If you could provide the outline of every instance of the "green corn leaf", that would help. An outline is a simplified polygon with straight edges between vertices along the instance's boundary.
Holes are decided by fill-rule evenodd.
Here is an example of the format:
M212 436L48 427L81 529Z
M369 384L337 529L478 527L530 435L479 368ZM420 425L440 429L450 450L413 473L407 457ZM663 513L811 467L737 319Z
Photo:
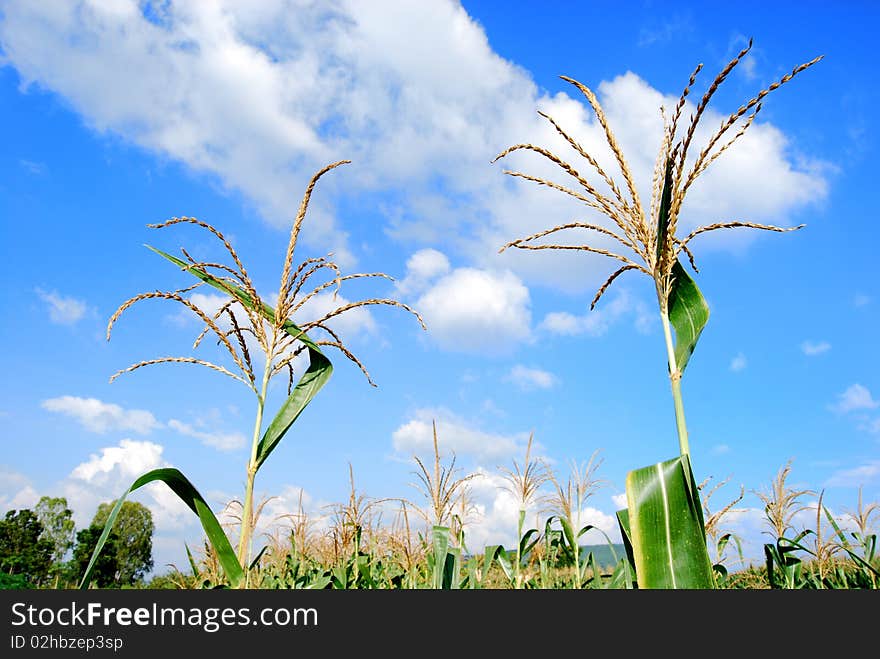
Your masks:
M628 509L621 509L616 514L626 555L624 571L626 572L627 583L632 587L636 583L635 572L635 562L629 520L629 513Z
M433 575L432 582L435 589L443 589L443 580L446 563L446 557L449 549L450 529L446 527L434 525L432 532L432 540L433 552L432 559Z
M577 543L577 538L574 533L573 528L568 520L564 516L560 516L559 518L563 533L563 535L567 543L568 550L573 554L575 546Z
M661 195L661 199L658 214L656 257L659 263L664 250L667 237L669 221L669 211L671 206L673 167L673 162L670 157L666 163L664 178L664 186Z
M519 547L520 549L520 556L524 558L534 547L540 539L537 529L529 529L523 536L520 541ZM534 540L530 540L534 535Z
M257 469L261 466L271 452L278 444L294 422L305 408L327 381L332 373L332 364L320 351L308 347L310 362L309 366L279 410L266 430L258 445L257 454ZM284 328L289 334L296 335L288 327L286 322ZM292 323L288 323L291 327L295 327Z
M676 364L679 372L683 372L696 345L701 333L709 318L709 308L699 289L694 281L680 262L676 261L672 270L673 279L668 301L668 308L669 320L675 331L675 354Z
M208 539L217 554L220 564L230 583L233 587L237 586L243 577L243 570L229 541L218 521L208 505L200 494L190 482L179 470L172 468L161 468L147 472L137 479L117 500L109 515L79 586L82 590L88 588L96 561L112 529L113 525L128 494L151 482L158 481L164 482L199 518Z
M279 410L266 430L258 445L256 465L258 469L277 445L304 409L328 380L332 372L332 364L315 343L304 332L288 319L283 326L284 331L307 346L310 360L309 366ZM255 301L248 292L229 282L216 278L209 273L165 252L148 245L148 248L205 282L237 299L244 306L252 310L257 310ZM275 309L263 303L258 311L268 320L274 321Z
M676 364L679 372L683 372L693 351L701 333L708 320L709 310L704 298L696 284L678 260L672 266L672 275L673 279L667 302L668 306L669 319L675 330L676 339L675 350ZM667 247L669 220L672 193L673 163L671 158L666 163L663 187L658 215L656 254L658 262L662 261L662 256Z
M258 567L261 559L267 550L269 545L264 545L258 553L256 557L251 561L249 570L253 570Z
M197 578L199 574L199 570L190 549L186 543L184 543L185 548L188 559L192 572L193 576Z
M460 589L461 585L460 575L461 569L461 550L458 548L451 548L447 553L444 566L442 587L444 590L455 589Z
M671 460L629 472L626 481L629 527L636 575L639 588L709 589L715 587L712 565L708 553L700 500L687 456L680 456Z
M485 582L491 569L492 564L497 560L507 579L511 581L513 578L511 564L507 557L507 553L502 545L491 545L485 547L481 578L481 582Z

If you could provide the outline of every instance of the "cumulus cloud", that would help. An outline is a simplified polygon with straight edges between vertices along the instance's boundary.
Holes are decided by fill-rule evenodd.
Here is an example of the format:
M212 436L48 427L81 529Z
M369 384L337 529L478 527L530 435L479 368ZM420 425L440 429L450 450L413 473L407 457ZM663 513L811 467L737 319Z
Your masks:
M22 474L4 466L0 466L0 511L33 507L39 499L38 494L27 477Z
M44 400L41 405L45 410L71 416L88 430L94 432L102 434L112 431L130 431L145 435L162 426L150 412L143 410L127 410L118 405L104 402L95 398L85 398L66 395L60 397Z
M880 402L874 400L870 391L863 385L857 383L850 386L842 393L838 395L837 402L832 407L833 410L842 413L865 410L875 409L880 406Z
M447 410L438 408L423 408L415 411L409 420L400 425L392 434L393 447L398 453L413 454L421 456L433 454L433 422L436 422L438 445L442 456L451 452L458 456L469 456L481 463L487 463L493 466L497 463L515 457L524 452L528 437L528 433L519 433L512 435L505 435L484 431L468 421Z
M470 268L458 268L434 283L418 300L415 306L424 317L430 337L444 348L449 350L490 354L503 354L531 337L531 316L529 291L519 278L510 271L493 271Z
M545 145L570 158L570 151L551 126L534 112L538 108L558 119L608 171L617 171L598 124L577 93L542 93L527 72L493 52L483 28L457 2L446 0L413 3L345 1L304 6L280 0L272 3L88 2L74 5L11 0L5 3L0 36L5 58L21 75L24 87L36 84L60 94L97 132L109 132L214 176L252 201L271 223L288 224L305 181L321 166L342 156L354 160L352 167L322 182L322 190L368 192L381 190L391 235L431 243L441 236L456 236L457 246L481 267L502 265L524 279L583 289L601 282L603 259L569 254L495 254L498 247L512 239L590 213L553 191L506 179L488 160L507 146L521 141ZM723 219L779 220L828 194L824 164L795 156L786 136L770 124L758 123L692 187L680 221L681 229ZM679 93L665 94L631 71L607 81L583 80L595 88L645 199L662 128L658 105L673 106ZM312 202L317 221L304 225L304 240L348 254L348 235L321 193ZM755 239L756 231L701 237L700 248L738 246ZM694 143L697 149L732 108L708 109ZM505 165L541 174L548 170L535 154L514 154Z
M99 504L114 500L139 477L145 472L168 465L162 457L164 446L153 442L123 439L118 444L102 448L74 468L60 484L59 488L73 512L78 526L84 526L88 524ZM196 519L191 510L163 483L152 483L132 494L131 499L140 501L150 509L158 535L180 531L187 527L191 527Z
M87 311L87 306L84 302L73 297L65 296L60 295L57 291L45 291L38 288L35 293L45 302L51 322L62 325L72 325L81 320Z
M628 316L632 317L634 324L639 331L647 331L650 326L650 320L646 305L640 300L633 297L627 289L620 289L611 299L599 304L596 308L581 315L577 315L566 312L551 312L546 315L538 327L550 333L566 336L585 335L593 337L603 336L615 323Z
M112 478L133 479L145 472L160 466L163 449L161 445L147 441L137 441L129 439L124 439L116 446L101 448L100 453L92 454L89 459L76 467L71 473L72 477L90 485L99 486L107 484Z
M804 354L808 356L815 356L826 352L831 349L831 344L826 341L813 342L813 341L806 340L801 343L801 349Z
M430 282L450 271L450 262L446 255L434 248L426 248L416 252L407 260L405 277L397 283L397 289L401 295L417 294L423 291Z
M536 389L550 389L558 383L558 378L550 372L535 368L530 368L520 364L515 364L505 378L505 379L525 391Z

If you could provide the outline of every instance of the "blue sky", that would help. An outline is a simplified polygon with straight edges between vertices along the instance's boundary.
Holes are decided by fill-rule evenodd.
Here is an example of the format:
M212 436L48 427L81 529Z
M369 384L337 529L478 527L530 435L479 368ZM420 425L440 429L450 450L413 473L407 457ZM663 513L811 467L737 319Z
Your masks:
M121 302L139 292L188 286L187 278L142 245L191 250L199 258L224 258L216 243L192 227L146 228L177 215L196 216L228 234L258 287L268 298L277 288L291 222L311 174L332 161L351 159L317 183L296 260L332 253L345 272L385 272L396 279L351 281L339 291L346 300L391 296L415 307L426 318L427 332L402 310L377 306L336 326L379 386L373 389L353 364L334 351L335 373L259 473L256 494L273 498L265 519L293 511L299 493L316 518L347 497L349 463L359 490L371 497L416 499L413 455L428 456L431 422L436 420L440 445L473 480L475 511L467 530L472 548L512 540L517 508L502 488L498 468L521 458L529 435L562 480L571 460L584 463L598 449L603 485L588 502L584 518L614 535L626 471L675 456L678 447L655 294L648 278L627 272L590 313L593 292L615 268L599 255L497 250L517 237L591 215L553 190L504 176L505 167L557 175L531 153L489 162L507 146L529 141L576 160L536 110L552 115L615 173L592 113L563 74L595 89L646 201L661 128L659 105L673 106L696 63L705 63L691 98L697 100L717 72L753 37L755 47L714 96L703 125L712 126L795 66L823 53L823 60L768 96L753 128L694 184L682 209L682 228L731 219L807 227L786 235L745 229L707 234L692 243L711 317L682 382L696 479L731 480L711 500L716 508L746 489L741 511L727 520L757 559L764 529L756 495L792 459L790 485L824 492L824 501L838 516L855 508L860 485L866 501L880 500L880 387L876 333L880 300L873 191L879 146L869 119L880 98L870 50L879 11L872 2L747 4L626 2L613 10L585 3L420 2L242 3L113 2L35 3L8 0L0 4L0 210L7 307L0 331L6 351L1 407L4 449L0 470L0 508L25 508L42 495L67 496L81 526L144 471L164 464L180 468L218 509L242 492L256 400L241 384L197 367L159 365L107 380L130 363L165 355L212 355L210 346L191 351L199 325L171 302L145 301L125 313L107 342L106 321ZM184 561L183 540L200 537L197 523L159 486L137 496L155 512L157 566ZM281 401L281 382L269 398L270 409Z

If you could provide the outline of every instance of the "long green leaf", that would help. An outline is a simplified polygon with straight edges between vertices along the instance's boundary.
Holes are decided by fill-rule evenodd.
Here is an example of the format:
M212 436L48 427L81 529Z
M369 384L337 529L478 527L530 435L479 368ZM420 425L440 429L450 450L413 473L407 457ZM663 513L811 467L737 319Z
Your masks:
M310 362L309 367L300 379L267 428L258 445L257 454L257 469L261 466L271 452L278 444L294 422L331 376L332 372L332 364L319 350L308 347ZM286 322L284 328L289 334L296 336L295 329L289 329ZM290 328L295 328L294 324L289 322Z
M434 525L432 531L433 559L433 573L432 583L434 589L443 589L444 575L446 568L446 558L449 550L450 530L448 527Z
M665 248L667 237L669 221L669 211L671 206L673 167L673 162L672 158L668 158L666 164L664 178L664 186L661 195L660 206L658 210L657 242L656 247L656 257L659 262Z
M96 561L112 529L114 523L128 494L151 482L158 481L164 482L199 518L208 539L217 554L220 564L230 583L233 587L237 586L243 577L243 570L227 537L215 516L204 499L191 483L179 470L172 468L161 468L147 472L137 479L117 500L108 517L79 586L82 589L88 588Z
M628 587L635 587L636 583L635 570L635 563L629 519L629 513L628 509L618 510L616 514L626 555L625 569Z
M715 587L713 571L707 548L702 512L698 493L687 456L680 457L629 472L626 481L630 537L639 588L707 589Z
M307 405L324 385L332 374L332 364L305 332L288 319L283 324L284 331L307 346L309 355L310 364L267 428L258 445L256 467L260 467ZM154 247L147 245L148 248L212 286L234 297L247 308L258 311L270 322L275 322L275 309L263 302L257 310L257 303L248 292L233 284L215 277L206 271Z
M677 259L671 269L673 279L667 302L670 321L674 328L676 337L675 356L678 371L683 372L686 366L709 316L709 309L699 289L684 267ZM657 221L656 259L662 262L662 256L667 247L673 179L673 161L670 157L666 163L663 187Z
M668 305L669 320L675 331L675 357L678 370L683 372L696 345L701 333L709 318L709 308L699 289L694 281L680 262L676 261L672 270L673 280L669 296Z

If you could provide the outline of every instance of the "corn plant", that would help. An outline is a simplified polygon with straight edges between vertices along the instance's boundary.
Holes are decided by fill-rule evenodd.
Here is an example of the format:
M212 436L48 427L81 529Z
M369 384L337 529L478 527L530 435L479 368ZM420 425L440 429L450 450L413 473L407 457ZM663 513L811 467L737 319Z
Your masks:
M779 232L797 229L740 221L719 222L699 227L682 237L677 234L678 222L687 191L712 163L745 134L761 109L764 97L819 61L821 56L800 65L764 89L728 116L695 157L689 157L697 127L716 91L751 48L751 42L714 78L688 120L680 125L687 98L703 65L697 65L670 116L663 113L664 131L654 170L649 207L642 204L632 172L593 90L570 77L561 77L581 92L593 110L624 181L620 185L579 142L548 115L541 113L592 173L589 178L570 163L544 147L523 143L506 148L495 160L521 150L534 152L558 166L573 183L568 185L518 171L504 170L508 175L546 186L573 198L610 219L611 225L575 220L508 243L500 249L546 250L579 250L612 258L619 266L598 289L591 303L591 310L616 279L628 271L640 272L653 279L663 330L680 456L629 472L627 476L627 508L618 514L624 541L631 544L639 587L708 588L716 586L707 550L702 511L690 461L690 451L681 386L682 375L710 314L707 303L681 260L686 257L694 271L698 270L689 244L698 236L721 229L750 228ZM535 242L548 236L570 230L587 231L616 243L616 251L594 244L568 244Z
M705 521L705 532L709 546L714 548L713 568L717 580L726 580L729 574L729 570L724 564L727 549L731 542L736 547L740 563L744 560L740 538L736 534L729 532L722 532L721 524L724 518L731 514L745 511L734 507L744 499L745 489L741 485L739 495L715 512L710 509L710 501L712 497L718 490L729 482L729 477L720 482L704 493L711 478L705 479L698 487L701 497Z
M261 297L233 246L217 228L193 217L178 217L149 227L157 229L188 223L204 229L220 241L233 262L226 264L195 260L182 248L182 259L152 247L148 248L199 280L195 285L171 291L142 293L122 303L108 322L107 339L120 316L136 302L159 299L177 302L195 315L205 325L194 342L194 350L210 333L231 358L229 367L192 356L154 358L140 361L114 374L111 378L151 365L171 363L200 365L228 377L250 389L257 401L251 449L246 468L245 492L241 508L240 533L236 552L206 501L180 470L173 468L154 469L138 478L119 498L106 523L80 585L87 588L94 565L127 494L153 481L163 482L174 491L198 517L231 586L247 586L254 521L253 494L256 474L305 408L327 382L333 367L323 349L334 348L359 367L372 386L376 386L363 364L348 348L327 322L355 309L376 305L394 306L413 314L424 329L420 315L409 306L389 298L370 298L344 304L318 317L298 325L291 318L316 296L338 290L343 282L364 278L391 278L383 273L342 274L338 265L327 257L311 257L294 266L294 252L312 193L318 180L327 172L351 161L343 160L325 166L310 179L290 232L274 309ZM228 296L224 304L211 316L183 294L207 284ZM265 405L270 382L276 375L288 376L288 396L269 423L264 423ZM301 354L308 354L308 367L294 384L294 365ZM255 343L262 354L262 364L251 354ZM315 285L315 277L325 279Z
M544 499L553 514L548 521L555 519L559 521L562 533L559 537L563 560L571 564L573 572L572 583L573 588L581 588L584 582L587 565L580 552L580 538L597 527L590 524L582 524L582 511L587 502L597 489L604 485L604 481L596 477L596 472L602 462L596 450L585 464L570 463L570 474L565 482L560 481L553 470L547 467L549 480L553 487L553 492Z
M538 493L543 484L551 479L545 462L531 458L531 452L534 434L531 434L528 441L523 464L513 461L513 468L501 467L502 475L506 482L504 487L516 498L518 505L517 531L516 536L517 540L515 557L511 560L506 551L492 549L492 554L500 563L513 588L520 589L524 586L523 561L537 544L540 538L538 530L534 528L523 531L527 509L539 500Z

